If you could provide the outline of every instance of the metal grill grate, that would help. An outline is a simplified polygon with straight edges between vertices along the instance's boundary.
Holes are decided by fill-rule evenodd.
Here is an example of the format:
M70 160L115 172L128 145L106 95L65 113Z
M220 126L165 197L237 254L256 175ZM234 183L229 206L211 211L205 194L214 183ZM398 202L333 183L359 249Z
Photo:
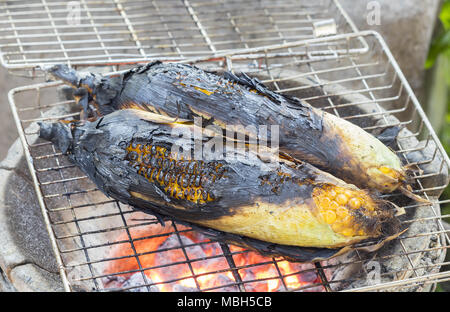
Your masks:
M246 1L154 0L150 1L136 0L125 1L121 0L98 1L92 0L72 1L70 6L66 1L44 0L22 1L4 1L0 6L0 49L2 65L10 69L21 70L25 68L34 68L41 64L68 63L73 65L118 64L156 59L173 61L188 57L209 55L231 50L276 44L311 38L318 34L349 33L357 30L336 0L304 1L299 0L279 1L264 1L256 0Z
M238 263L238 255L250 252L203 239L197 242L188 241L181 236L193 231L176 223L168 222L167 232L158 229L149 234L146 229L158 226L155 220L106 197L50 143L37 139L37 121L63 119L78 116L78 111L73 111L73 100L57 100L58 81L12 89L9 98L39 199L61 270L61 275L67 290L89 289L106 290L103 280L109 276L119 277L125 273L141 273L142 283L124 289L139 289L145 286L149 290L158 285L169 285L177 280L192 283L195 290L223 290L226 286L241 291L251 290L261 281L277 281L276 290L390 290L400 287L416 287L450 279L450 271L441 268L449 264L443 260L450 241L447 230L443 227L440 214L438 198L447 185L450 161L412 91L382 38L376 32L363 32L231 52L223 54L217 53L214 58L188 61L206 69L244 71L263 80L271 89L301 97L316 106L349 120L374 133L388 126L404 126L397 140L397 153L408 163L416 165L423 170L416 173L414 192L433 201L434 205L418 204L407 200L398 193L383 196L405 208L407 214L401 221L411 228L387 248L374 254L352 253L348 258L301 265L289 272L283 269L285 263L281 259L269 258L250 265ZM175 262L169 260L158 266L148 266L145 255L155 255L168 250L178 250L183 256ZM175 235L176 244L163 250L142 250L140 242ZM122 270L113 274L104 272L105 264L132 258L138 268L132 271ZM176 270L176 266L185 266L187 274L175 279L150 279L158 269ZM229 277L223 284L205 287L200 283L207 276L221 272ZM248 267L267 265L271 274L252 278L243 274ZM374 261L384 268L375 282L368 281L369 267ZM214 260L221 264L211 273L198 270L198 262ZM192 256L193 248L211 245L215 253L198 256ZM310 281L293 288L289 282L292 277L302 280L307 273L314 274ZM121 243L132 252L128 255L110 254ZM366 49L358 49L362 39L367 43ZM342 274L347 270L353 270L351 275ZM406 266L394 265L401 262Z

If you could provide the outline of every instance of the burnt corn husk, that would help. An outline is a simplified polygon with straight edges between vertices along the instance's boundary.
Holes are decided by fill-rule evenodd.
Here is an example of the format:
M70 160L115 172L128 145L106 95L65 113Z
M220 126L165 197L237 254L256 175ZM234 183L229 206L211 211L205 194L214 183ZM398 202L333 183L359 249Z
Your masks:
M187 120L163 116L135 109L126 109L117 111L92 121L40 123L40 137L51 141L90 177L92 181L108 196L157 216L167 216L199 227L226 241L253 248L267 254L276 254L303 261L310 261L331 257L358 244L375 241L381 242L399 233L399 223L390 204L376 199L368 193L304 162L293 162L269 153L262 155L248 143L244 150L236 149L217 154L215 149L209 149L210 143L217 139L217 132L203 131L201 137L196 139L194 134L203 129ZM195 142L202 145L202 159L196 160L188 152Z
M408 172L402 165L400 160L393 151L376 138L354 124L323 111L314 108L302 100L270 91L257 79L243 74L237 75L227 72L221 74L211 73L190 65L156 62L143 66L139 66L116 76L108 77L90 73L80 73L63 65L54 66L47 71L78 89L78 95L87 91L88 95L78 99L87 108L87 102L92 103L101 117L114 111L129 108L136 108L156 113L190 120L197 116L203 117L204 125L213 124L224 128L228 125L258 126L263 125L279 125L279 150L300 160L309 162L315 166L359 187L374 189L383 192L392 192L399 189L412 198L421 199L410 192L411 189L407 182Z

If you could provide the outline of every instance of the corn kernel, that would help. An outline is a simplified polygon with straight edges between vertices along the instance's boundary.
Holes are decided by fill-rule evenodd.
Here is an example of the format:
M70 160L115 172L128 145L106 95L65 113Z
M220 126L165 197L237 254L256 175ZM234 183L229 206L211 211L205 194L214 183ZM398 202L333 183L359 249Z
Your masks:
M352 198L354 195L355 197L355 192L354 192L350 190L346 190L343 192L347 197Z
M331 201L329 207L329 209L334 210L338 209L340 207L335 201Z
M362 203L361 199L357 198L353 198L349 200L348 205L351 207L349 208L355 209L359 209L361 207Z
M329 210L324 212L323 211L322 217L323 215L324 220L327 224L331 224L335 222L336 220L336 215L333 211Z
M336 213L339 219L343 219L347 217L349 215L348 212L347 208L343 207L344 206L340 206L336 209Z
M335 199L335 198L337 195L336 191L332 189L330 191L329 189L328 196L331 200Z
M337 233L341 232L344 228L343 224L339 222L336 222L331 225L332 230Z
M345 217L344 217L341 222L345 225L348 226L352 224L353 218L353 217L349 215Z
M336 202L341 205L343 205L347 204L348 200L347 196L344 194L338 194L336 198Z
M376 212L377 205L371 199L366 192L343 187L328 185L314 189L313 197L316 207L314 211L315 216L322 222L329 225L332 230L337 234L348 237L359 236L365 236L370 235L365 232L363 223L353 215L353 211L357 209L362 214L367 217L373 217ZM389 174L392 174L392 169Z
M354 233L352 229L350 228L346 228L345 230L344 228L341 232L342 235L347 236L353 236Z
M379 168L380 171L385 174L389 174L391 171L392 170L388 167L383 166Z
M331 200L328 198L326 197L324 197L320 199L320 204L322 209L328 209L331 203Z

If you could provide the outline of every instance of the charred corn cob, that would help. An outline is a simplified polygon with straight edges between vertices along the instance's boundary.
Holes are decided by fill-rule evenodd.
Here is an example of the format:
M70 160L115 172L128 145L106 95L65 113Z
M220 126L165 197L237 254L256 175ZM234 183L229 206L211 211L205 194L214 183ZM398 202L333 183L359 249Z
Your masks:
M392 209L386 202L376 200L368 193L342 181L306 163L296 163L279 159L271 162L264 160L252 149L234 151L234 158L230 160L226 157L208 160L197 160L182 156L179 147L193 146L193 136L175 137L172 132L175 127L183 133L195 133L197 126L185 121L134 109L126 109L109 114L95 121L40 123L40 137L54 142L76 164L86 173L105 194L122 202L147 211L168 216L209 228L274 244L305 247L334 248L346 246L372 238L384 238L398 231L398 224ZM206 144L214 135L202 132L202 145Z
M399 189L407 195L418 200L422 199L411 193L407 181L407 172L394 152L373 136L352 123L320 110L314 108L304 101L272 92L256 79L252 79L244 74L237 76L227 72L223 75L206 72L193 66L178 64L164 64L157 62L137 67L120 75L108 78L88 73L82 74L64 65L54 66L47 71L77 88L76 97L87 109L89 101L95 106L99 115L103 116L117 110L129 108L136 108L170 116L190 119L194 116L201 116L209 122L224 128L230 124L251 125L274 124L280 126L279 146L281 151L285 152L298 159L309 162L317 167L361 188L373 188L383 192L390 192Z

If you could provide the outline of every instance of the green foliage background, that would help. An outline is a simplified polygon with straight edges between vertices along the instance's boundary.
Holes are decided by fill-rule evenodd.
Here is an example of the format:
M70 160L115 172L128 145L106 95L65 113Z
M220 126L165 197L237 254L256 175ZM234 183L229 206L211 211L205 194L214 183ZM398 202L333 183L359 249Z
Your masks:
M444 74L442 78L444 79L447 87L445 96L446 98L446 113L444 122L440 126L439 128L435 129L438 133L442 143L448 154L450 153L450 0L445 0L443 3L439 18L442 25L438 25L439 29L436 37L431 44L428 57L425 66L428 69L438 66L444 66L444 68L440 68ZM437 285L436 291L450 291L449 282L443 283ZM440 205L443 216L450 215L450 203ZM447 187L442 194L441 200L450 199L450 187ZM450 261L449 251L447 253L446 261ZM444 220L450 223L450 217L446 217ZM446 266L442 269L448 270L450 266ZM433 105L433 103L428 103L428 105Z
M444 58L444 62L439 62L439 66L446 66L445 71L445 78L447 86L447 100L446 98L447 106L445 119L440 129L436 129L440 137L442 143L448 154L450 153L450 74L450 0L445 0L442 6L439 18L442 25L436 37L433 41L430 48L428 57L425 66L428 69L432 68L436 63L439 58ZM442 212L445 216L450 214L450 203L442 205ZM447 187L442 196L441 199L450 199L450 187ZM446 218L446 222L450 222L450 218ZM429 103L429 105L433 105L433 103Z

